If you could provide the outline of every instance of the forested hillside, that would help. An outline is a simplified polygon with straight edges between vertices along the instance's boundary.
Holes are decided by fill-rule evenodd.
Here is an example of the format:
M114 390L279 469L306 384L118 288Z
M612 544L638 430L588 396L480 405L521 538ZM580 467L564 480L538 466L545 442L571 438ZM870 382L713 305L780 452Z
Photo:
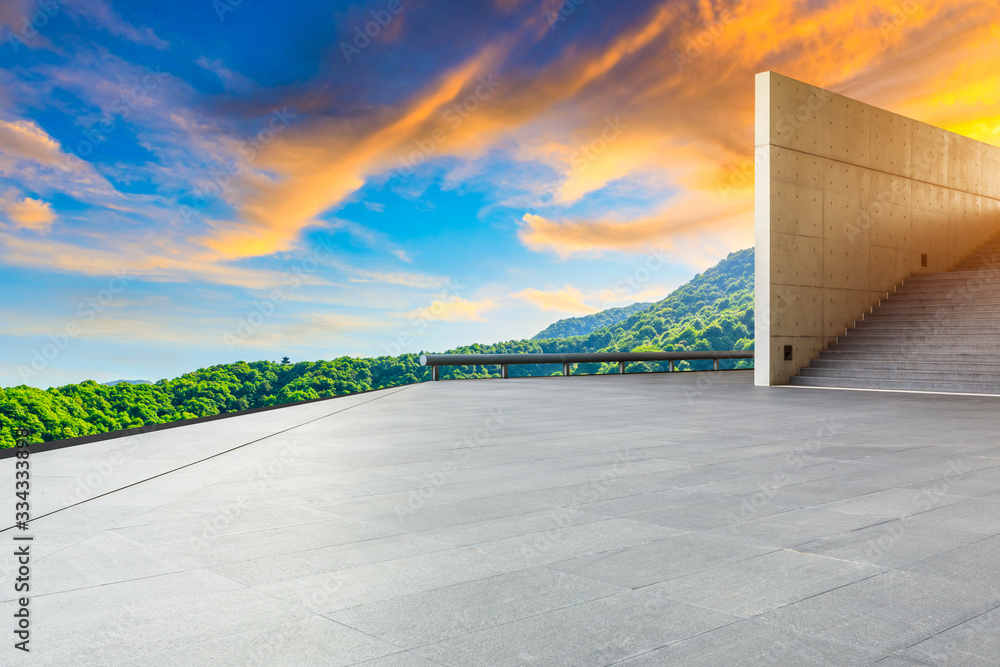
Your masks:
M45 390L22 386L0 390L0 447L13 447L16 428L27 428L32 442L42 442L197 417L406 384L429 379L429 370L419 365L418 355L410 354L395 357L361 358L344 357L332 360L283 364L264 361L220 365L150 384L119 383L112 386L91 381ZM675 350L741 350L753 348L754 311L753 307L754 253L749 249L733 253L714 267L697 276L663 300L612 325L578 336L466 346L448 352L573 352ZM442 379L498 376L497 367L471 366L442 368ZM557 366L510 366L511 376L554 374L562 370ZM582 364L573 371L581 373L617 372L617 364ZM699 368L712 362L682 363L679 368ZM752 361L730 362L730 367L752 367ZM641 364L649 369L659 364Z
M614 325L635 313L649 308L653 303L638 302L624 307L607 309L590 315L559 320L534 336L531 340L541 340L555 338L564 338L588 334L599 329Z

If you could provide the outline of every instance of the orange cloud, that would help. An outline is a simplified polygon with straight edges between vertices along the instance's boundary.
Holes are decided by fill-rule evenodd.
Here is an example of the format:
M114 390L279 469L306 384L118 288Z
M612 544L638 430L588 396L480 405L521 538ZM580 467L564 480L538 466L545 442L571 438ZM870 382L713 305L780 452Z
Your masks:
M685 242L701 236L725 239L728 247L745 247L753 244L752 224L749 228L745 223L748 216L752 217L752 199L730 204L692 194L675 201L658 213L637 219L621 220L602 218L555 221L535 214L525 214L518 234L522 242L531 250L552 252L563 258L579 254L597 256L610 251L641 253L653 247L666 251L677 251Z
M11 221L18 227L39 232L47 232L50 228L56 217L52 211L49 203L28 197L19 200L14 197L0 198L0 206Z
M434 321L438 320L452 322L469 320L482 322L486 321L484 313L497 308L498 304L494 298L488 298L477 301L470 301L463 298L438 299L429 306L418 308L406 314L411 321L420 320Z
M10 122L0 120L0 152L10 159L27 159L43 165L65 168L65 156L62 152L58 143L54 140L34 122L29 120L18 120Z
M555 311L579 314L590 314L598 310L585 302L586 296L576 288L569 285L560 290L552 291L544 291L533 288L527 288L511 295L512 297L524 300L545 311Z

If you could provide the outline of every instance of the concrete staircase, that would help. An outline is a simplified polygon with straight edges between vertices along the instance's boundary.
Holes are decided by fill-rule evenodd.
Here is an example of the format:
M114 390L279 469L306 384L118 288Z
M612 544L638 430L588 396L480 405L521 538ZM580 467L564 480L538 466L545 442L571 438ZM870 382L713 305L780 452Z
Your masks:
M1000 236L996 236L950 272L914 275L903 282L887 299L883 300L817 358L790 380L790 384L801 386L933 391L1000 394Z

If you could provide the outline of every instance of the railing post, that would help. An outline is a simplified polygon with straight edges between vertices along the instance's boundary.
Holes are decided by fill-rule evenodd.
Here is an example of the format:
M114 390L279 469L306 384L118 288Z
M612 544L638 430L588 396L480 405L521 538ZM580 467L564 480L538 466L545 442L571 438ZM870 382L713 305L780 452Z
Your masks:
M440 366L435 365L431 366L432 381L436 381L440 380L439 373Z
M674 360L669 360L668 371L669 372L674 372L675 370L674 364Z
M719 368L719 360L720 359L716 358L713 361L713 370L718 372Z
M570 364L564 362L563 365L563 375L567 377L571 376L570 375Z
M619 361L618 364L619 370L619 374L624 374L625 372L625 365L626 365L624 361Z
M501 364L501 378L509 378L508 364Z

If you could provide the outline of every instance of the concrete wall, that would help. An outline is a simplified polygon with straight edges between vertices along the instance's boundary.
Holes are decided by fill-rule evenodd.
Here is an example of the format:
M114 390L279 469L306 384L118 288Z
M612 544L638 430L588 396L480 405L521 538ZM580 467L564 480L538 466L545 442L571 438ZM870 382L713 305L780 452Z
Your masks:
M762 385L783 384L912 273L947 271L1000 230L1000 149L770 72L756 76L755 179L756 305L755 384ZM784 351L790 344L793 358L786 361Z

